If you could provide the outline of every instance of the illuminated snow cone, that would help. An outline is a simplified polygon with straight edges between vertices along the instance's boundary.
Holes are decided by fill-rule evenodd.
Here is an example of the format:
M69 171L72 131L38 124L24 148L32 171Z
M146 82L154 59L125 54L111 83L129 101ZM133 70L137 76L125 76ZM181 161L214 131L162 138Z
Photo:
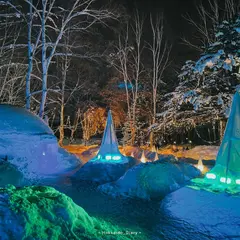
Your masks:
M140 160L142 163L146 163L147 161L147 157L146 159L144 151L143 149L142 154Z
M197 168L202 172L203 172L204 168L204 166L201 159L198 160Z
M240 96L238 92L236 92L233 98L233 100L230 115L227 124L222 142L217 156L216 163L214 167L211 171L206 174L205 179L216 184L240 185Z
M109 161L117 162L122 161L125 157L120 152L118 147L118 143L117 138L114 129L114 127L111 112L110 110L108 113L108 114L106 126L105 128L103 137L100 148L97 155L93 160L106 161L111 162Z

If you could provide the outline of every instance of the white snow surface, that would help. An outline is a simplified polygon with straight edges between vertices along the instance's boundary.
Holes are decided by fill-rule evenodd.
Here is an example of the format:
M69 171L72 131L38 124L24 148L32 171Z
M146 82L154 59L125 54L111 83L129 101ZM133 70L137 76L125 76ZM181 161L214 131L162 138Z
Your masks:
M178 162L174 162L166 160L159 160L157 161L140 164L128 170L125 175L115 182L102 185L98 189L103 192L108 194L114 197L118 196L134 198L138 198L146 200L159 200L165 197L169 193L176 190L187 183L189 180L200 175L200 171L191 165L186 163Z
M168 227L160 226L157 227L166 240L191 239L197 240L214 239L240 239L240 197L229 195L225 193L215 193L202 190L196 190L189 187L184 187L166 196L161 205L161 209L163 209L169 222L172 222L174 230L170 231Z
M19 171L25 179L35 179L64 174L77 168L81 165L81 161L75 156L67 152L63 149L59 148L57 140L52 131L42 119L22 108L16 107L9 105L0 105L0 162L4 169L8 165L11 169L11 171ZM5 183L4 179L1 180Z

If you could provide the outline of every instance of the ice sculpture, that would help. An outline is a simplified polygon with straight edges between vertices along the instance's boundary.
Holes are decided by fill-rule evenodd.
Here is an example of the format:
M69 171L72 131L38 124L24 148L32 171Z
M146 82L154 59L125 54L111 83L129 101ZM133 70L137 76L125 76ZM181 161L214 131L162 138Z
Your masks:
M213 179L215 183L240 184L240 97L239 92L236 92L233 98L230 115L227 124L222 142L217 156L216 163L214 167L211 171L206 174L206 179L213 181Z
M111 111L109 109L106 126L104 132L104 133L99 151L96 157L96 159L104 161L121 161L123 157L124 158L125 158L120 152L118 146L118 141L115 133L114 126L113 122L112 117Z

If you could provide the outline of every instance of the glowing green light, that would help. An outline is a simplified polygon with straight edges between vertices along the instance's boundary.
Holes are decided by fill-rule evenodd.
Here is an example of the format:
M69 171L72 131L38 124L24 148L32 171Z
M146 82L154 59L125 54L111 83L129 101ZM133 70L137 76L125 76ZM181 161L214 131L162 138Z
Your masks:
M212 173L207 173L206 176L208 179L216 179L216 175Z
M225 183L226 182L226 178L225 177L221 177L220 180L220 182Z
M236 184L239 184L240 186L240 179L236 179Z
M229 178L226 179L225 177L221 177L220 180L220 182L230 184L231 183L231 179Z
M113 156L112 159L115 160L120 160L122 158L119 156Z
M105 158L107 160L111 160L112 156L111 158L111 155L106 155Z

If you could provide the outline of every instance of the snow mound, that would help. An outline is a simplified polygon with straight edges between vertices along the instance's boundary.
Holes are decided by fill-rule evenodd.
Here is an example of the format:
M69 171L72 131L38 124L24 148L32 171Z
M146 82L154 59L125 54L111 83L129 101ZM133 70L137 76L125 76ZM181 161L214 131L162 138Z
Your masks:
M18 107L10 105L4 104L0 104L0 133L5 135L10 134L10 135L14 134L18 134L20 133L28 135L35 135L40 134L53 135L53 132L44 121L37 116L33 114L25 109Z
M84 209L74 203L72 199L54 189L54 188L42 186L43 187L36 186L17 189L13 186L10 186L6 189L0 189L0 213L1 219L0 224L1 240L16 239L59 239L66 240L70 239L77 240L87 239L91 240L109 240L113 239L112 235L103 233L110 232L116 233L120 231L119 227L114 226L102 220L91 217L86 213ZM129 235L114 235L114 240L115 239L121 240L134 239Z
M4 162L16 167L19 172L21 172L26 179L36 179L51 175L64 174L68 171L78 167L82 162L73 155L70 156L65 150L59 149L57 140L52 131L42 119L24 109L9 105L0 105L0 165Z
M240 233L239 229L240 223L240 210L239 206L240 202L240 197L232 196L225 193L215 193L204 191L195 190L188 187L184 187L175 192L172 193L163 200L161 207L164 211L169 222L171 222L168 227L162 226L157 226L163 235L163 239L169 240L188 239L202 240L217 239L240 239Z
M78 180L89 181L101 184L109 182L115 181L125 174L126 171L138 162L134 158L130 157L124 157L124 160L118 161L114 160L114 161L109 160L107 161L102 161L97 159L93 159L88 162L81 167L73 176L73 179Z
M103 192L109 194L113 196L120 196L134 198L140 198L146 200L158 200L163 198L169 193L178 189L179 188L192 178L196 177L200 175L200 171L194 167L188 164L176 161L174 162L167 160L157 160L159 161L144 163L146 164L140 164L128 170L125 175L121 177L118 181L102 185L98 189Z

